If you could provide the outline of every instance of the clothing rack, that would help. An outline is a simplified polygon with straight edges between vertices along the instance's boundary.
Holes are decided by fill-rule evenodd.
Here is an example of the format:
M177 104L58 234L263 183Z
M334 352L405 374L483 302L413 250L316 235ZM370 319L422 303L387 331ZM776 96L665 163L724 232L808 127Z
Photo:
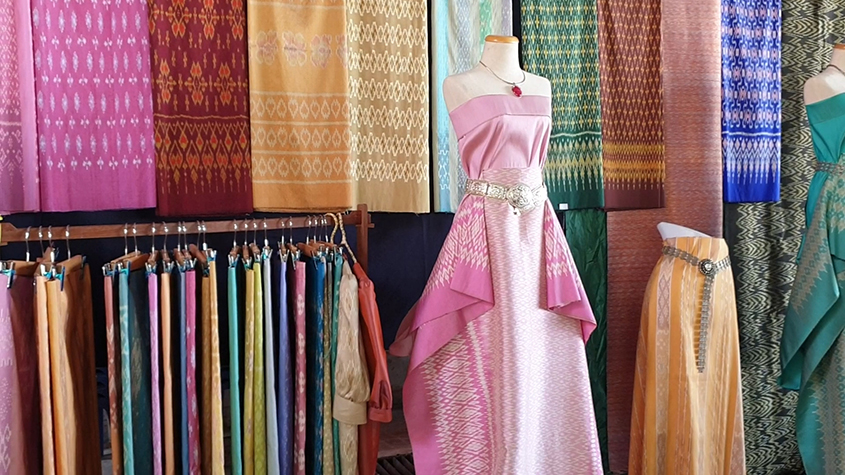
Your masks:
M323 213L306 216L270 218L250 218L221 221L193 221L142 223L138 224L94 225L55 227L53 239L57 241L66 240L150 237L163 237L165 226L170 230L167 235L211 233L241 233L245 232L316 228L314 224L308 224L311 216L322 217ZM343 215L343 226L355 226L357 230L356 253L357 260L366 272L368 268L368 230L374 227L366 204L358 204L357 209ZM30 234L27 238L27 229L20 229L11 224L0 222L0 247L15 242L35 242L39 240L37 234L38 228L29 228ZM242 225L245 221L250 224L255 223L255 227L244 228ZM329 231L335 223L329 220ZM42 232L46 232L45 228L41 227Z

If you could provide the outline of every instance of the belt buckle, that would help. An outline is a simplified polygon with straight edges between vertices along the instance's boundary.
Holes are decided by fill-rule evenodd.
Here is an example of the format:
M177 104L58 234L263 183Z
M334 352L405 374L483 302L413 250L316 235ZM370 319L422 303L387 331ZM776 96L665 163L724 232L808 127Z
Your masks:
M526 185L522 184L518 184L509 188L506 193L506 199L511 206L516 210L523 211L527 211L533 209L535 205L535 200L534 191Z
M699 270L705 277L709 277L714 274L715 269L715 265L713 261L709 259L705 259L699 262Z

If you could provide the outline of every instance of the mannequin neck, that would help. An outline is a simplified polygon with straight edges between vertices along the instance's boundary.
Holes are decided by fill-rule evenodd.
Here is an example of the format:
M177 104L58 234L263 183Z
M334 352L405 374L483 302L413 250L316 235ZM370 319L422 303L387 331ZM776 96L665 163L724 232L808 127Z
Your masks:
M524 77L519 62L518 43L499 43L486 41L484 45L481 61L497 75L504 80L515 81L519 81Z
M845 70L845 50L841 47L835 47L832 51L830 63L838 67L843 70Z

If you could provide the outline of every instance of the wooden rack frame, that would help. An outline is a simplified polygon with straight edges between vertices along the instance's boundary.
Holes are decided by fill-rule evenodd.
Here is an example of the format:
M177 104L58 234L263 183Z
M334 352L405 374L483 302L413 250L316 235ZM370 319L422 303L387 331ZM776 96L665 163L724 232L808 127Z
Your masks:
M198 221L173 222L139 223L130 226L129 236L126 232L126 224L70 226L70 240L145 237L153 236L153 225L156 229L155 237L164 236L163 230L165 225L169 228L169 235L176 236L177 225L184 225L186 234L199 234ZM355 253L358 261L366 272L368 268L369 229L374 228L366 204L360 204L356 209L343 216L343 226L356 226L357 236ZM255 218L257 232L286 229L304 229L310 227L306 224L308 216L265 218ZM203 233L235 233L234 224L238 224L238 234L246 231L240 226L244 219L221 221L199 221L203 226ZM8 223L0 222L0 246L15 242L26 242L26 229L20 229ZM65 227L56 226L53 237L54 241L63 241L65 237ZM35 242L39 239L35 233L38 228L30 228L29 242ZM320 217L323 213L309 215ZM251 222L253 218L246 218L246 222ZM289 221L293 223L292 227L288 225ZM42 232L46 229L42 226Z

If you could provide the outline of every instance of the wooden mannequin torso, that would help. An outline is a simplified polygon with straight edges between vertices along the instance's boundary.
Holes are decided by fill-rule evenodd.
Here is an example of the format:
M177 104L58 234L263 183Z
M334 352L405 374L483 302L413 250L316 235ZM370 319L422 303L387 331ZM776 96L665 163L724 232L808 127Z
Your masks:
M443 84L443 94L447 109L451 112L471 99L486 95L512 95L512 85L504 81L519 83L525 76L525 81L518 84L524 96L542 96L551 97L551 84L547 79L521 70L518 59L518 40L514 37L506 37L488 36L485 42L481 60L487 67L479 64L474 68L464 72L447 77Z
M833 67L828 67L817 75L811 78L805 83L804 90L804 101L806 105L822 101L829 98L845 92L845 74ZM830 63L845 71L845 45L839 44L833 48Z
M671 223L662 222L657 225L657 228L663 240L675 238L690 237L704 237L709 238L710 236L692 229Z

